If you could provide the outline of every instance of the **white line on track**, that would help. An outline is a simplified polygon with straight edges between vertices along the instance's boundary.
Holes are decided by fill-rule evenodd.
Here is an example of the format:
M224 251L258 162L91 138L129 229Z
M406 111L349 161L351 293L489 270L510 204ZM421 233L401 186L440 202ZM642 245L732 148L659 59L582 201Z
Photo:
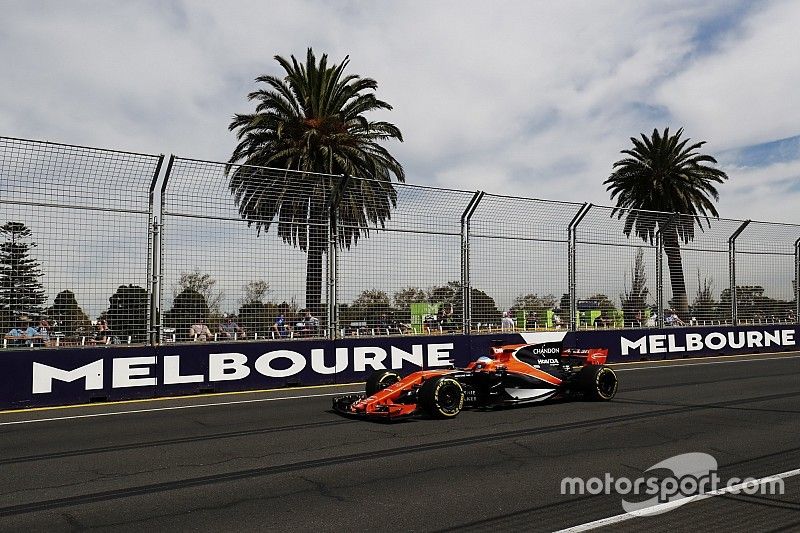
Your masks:
M235 405L252 403L314 398L356 393L361 391L344 390L338 392L255 399L218 402L143 409L128 410L80 415L0 422L0 426L6 426L44 422L115 416L121 415L209 407ZM670 364L670 360L666 360L662 363L649 366L642 366L619 368L614 368L615 372L681 367L766 361L800 358L800 354L792 356L786 356L752 359L741 359L721 361L711 361L692 363ZM90 404L84 407L92 407Z
M646 366L627 368L614 368L615 372L631 371L652 369L665 368L672 368L694 366L716 365L725 364L742 363L766 361L790 359L795 359L800 358L800 355L795 355L793 356L784 356L764 358L757 358L717 361L710 361L691 363L670 364L670 362L675 360L666 360L661 364L655 364L652 366ZM614 365L612 362L610 366Z
M6 422L0 422L0 426L4 426L42 422L113 416L127 414L144 413L188 409L207 407L265 402L323 397L346 394L350 394L359 391L340 391L333 393L327 393L307 395L301 395L271 398L263 398L257 399L207 403L144 409L108 412L109 413L97 413L80 415L34 419Z
M644 516L658 514L688 504L733 492L738 492L745 488L763 485L781 479L792 477L800 474L800 468L765 477L760 479L747 481L731 486L697 495L678 499L644 508L637 511L638 515ZM634 514L625 513L562 529L554 533L578 533L616 524L639 517Z

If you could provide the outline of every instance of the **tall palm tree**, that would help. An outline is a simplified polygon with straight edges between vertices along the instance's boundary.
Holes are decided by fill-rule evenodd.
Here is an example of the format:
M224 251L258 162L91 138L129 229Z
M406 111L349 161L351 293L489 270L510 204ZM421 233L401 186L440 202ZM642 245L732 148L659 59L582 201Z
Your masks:
M656 234L661 232L667 257L675 310L682 319L688 318L688 304L679 243L689 243L694 239L696 226L703 230L703 220L710 226L709 217L719 217L712 200L718 201L718 193L715 184L720 184L729 178L726 173L707 164L717 164L714 157L698 153L705 141L694 143L689 138L681 139L683 128L671 136L667 127L661 135L656 128L649 139L644 133L640 139L632 137L633 149L621 151L626 157L613 164L614 171L604 182L613 199L618 200L612 216L625 217L624 234L629 237L632 232L645 241L652 244ZM671 216L670 212L689 216Z
M406 180L402 166L379 142L396 139L402 142L402 134L395 125L384 121L370 121L364 116L370 111L393 108L375 96L376 80L345 73L350 57L337 64L328 64L327 53L317 60L310 47L304 65L291 55L291 61L274 56L286 74L283 78L266 74L255 79L266 87L248 94L249 100L256 102L255 113L235 115L228 128L236 132L239 142L229 161L230 188L241 216L259 231L267 231L277 221L278 233L282 240L307 252L306 291L306 306L316 314L320 312L322 281L322 258L327 246L326 239L327 210L337 183L336 175L345 174L359 177L339 195L339 244L348 248L369 233L368 224L383 225L396 205L397 194L391 183L393 177L401 182ZM282 172L255 167L269 167L287 170Z

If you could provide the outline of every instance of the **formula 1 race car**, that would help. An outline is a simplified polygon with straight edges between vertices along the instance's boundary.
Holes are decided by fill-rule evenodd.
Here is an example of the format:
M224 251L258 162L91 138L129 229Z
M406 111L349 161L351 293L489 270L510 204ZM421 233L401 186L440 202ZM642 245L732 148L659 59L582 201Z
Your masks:
M354 394L333 398L333 410L344 415L381 420L392 420L418 414L426 414L434 418L453 418L465 407L489 407L529 403L558 398L578 398L600 401L610 401L617 393L618 381L615 372L604 364L607 357L607 349L578 349L562 348L560 343L540 343L492 347L490 356L482 356L464 368L421 370L404 377L391 370L381 370L372 374L366 381L366 394Z

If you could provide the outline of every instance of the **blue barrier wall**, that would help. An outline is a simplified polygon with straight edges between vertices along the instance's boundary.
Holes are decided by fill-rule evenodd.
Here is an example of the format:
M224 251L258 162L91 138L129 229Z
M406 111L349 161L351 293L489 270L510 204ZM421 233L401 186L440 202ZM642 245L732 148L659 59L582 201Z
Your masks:
M199 343L150 347L128 347L110 346L76 349L15 349L0 353L0 409L76 404L99 400L117 400L216 392L252 390L299 385L309 385L361 381L375 368L392 368L404 372L451 365L463 366L479 355L486 354L494 342L509 344L561 341L568 347L609 349L609 362L616 362L766 352L792 351L796 349L797 326L776 326L755 327L673 328L662 330L612 330L481 335L450 335L389 337L225 343Z

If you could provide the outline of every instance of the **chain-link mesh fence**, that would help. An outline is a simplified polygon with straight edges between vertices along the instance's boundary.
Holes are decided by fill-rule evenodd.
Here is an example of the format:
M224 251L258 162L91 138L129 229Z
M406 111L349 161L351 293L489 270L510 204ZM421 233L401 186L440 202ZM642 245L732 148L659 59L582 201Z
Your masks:
M736 310L737 320L741 324L782 323L796 323L796 271L797 265L795 254L797 241L800 236L800 230L797 226L759 222L754 221L747 224L735 241L735 262ZM729 289L722 303L723 308L731 296Z
M575 325L576 329L638 327L652 323L656 301L657 275L655 238L663 214L598 206L591 206L577 226L575 236L576 308Z
M331 190L340 177L177 158L172 158L162 197L161 263L162 267L161 291L162 341L264 339L320 336L325 332L327 270L325 260L328 238L328 208Z
M4 334L4 345L64 346L115 343L145 343L148 337L150 274L149 245L150 189L160 167L161 157L157 156L0 137L0 326Z
M461 331L463 315L461 283L461 236L460 217L475 193L468 192L350 178L347 183L338 214L339 237L338 276L339 333L345 336L451 332Z
M580 204L501 196L485 194L481 199L470 221L470 277L472 289L472 328L476 331L520 331L566 327L569 313L569 304L563 305L564 295L568 293L568 225L580 208Z
M162 157L7 138L0 138L0 325L4 332L3 347L135 343L152 342L232 341L339 336L648 327L682 325L796 323L800 226L627 210L284 170L171 157L166 174L157 181Z

